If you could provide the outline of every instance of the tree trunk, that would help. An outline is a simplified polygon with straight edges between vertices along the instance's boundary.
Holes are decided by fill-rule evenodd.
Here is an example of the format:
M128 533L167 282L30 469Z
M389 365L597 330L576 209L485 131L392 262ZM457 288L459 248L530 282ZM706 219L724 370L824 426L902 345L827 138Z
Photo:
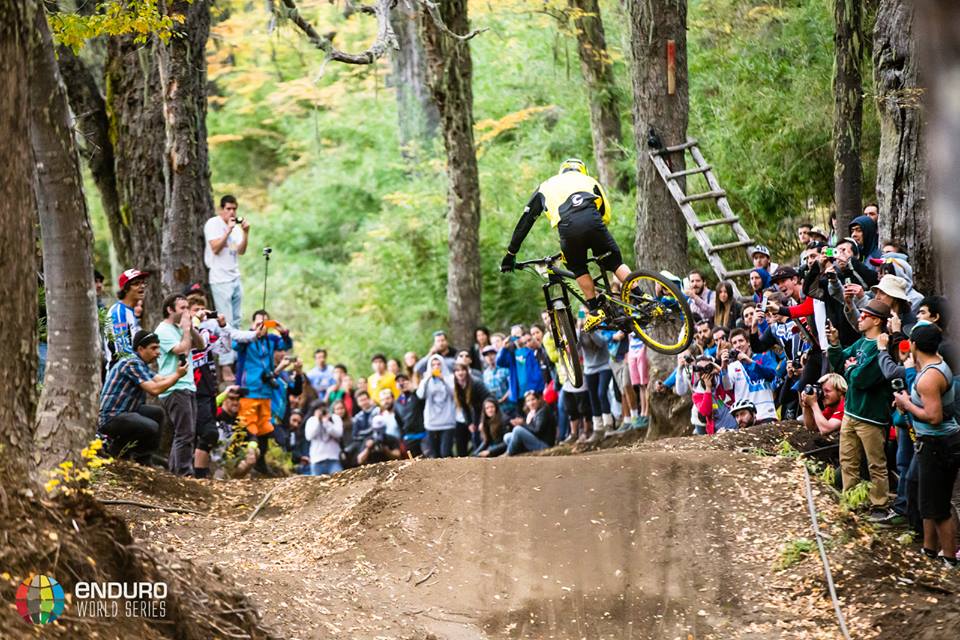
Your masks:
M37 275L34 243L35 207L33 157L28 136L30 108L29 89L31 47L34 36L33 19L40 9L34 0L0 0L0 104L0 167L0 242L4 248L0 255L0 303L3 309L3 339L0 344L0 479L5 485L13 479L20 480L30 471L32 436L36 403L37 359Z
M401 153L405 158L412 159L418 156L417 149L428 147L436 135L440 117L436 105L431 98L426 82L426 65L425 54L418 27L417 9L401 1L391 12L391 23L397 38L399 49L391 52L392 72L392 82L396 89L398 106L398 128Z
M454 344L463 348L472 344L475 329L480 320L481 274L479 250L480 194L473 130L472 62L468 43L460 41L441 31L425 12L420 12L424 47L427 54L428 81L440 115L447 159L448 189L448 264L447 301L450 329ZM466 34L469 29L466 0L439 0L439 13L446 26L456 34Z
M166 193L161 254L162 288L165 293L180 291L195 282L205 283L207 279L203 256L203 225L214 213L210 181L206 125L206 67L205 48L210 28L210 0L176 0L168 3L167 15L183 15L185 20L163 49L160 61L160 72L163 91L163 109L166 125L166 139L164 165Z
M930 177L930 204L941 261L941 273L955 275L944 279L945 289L941 291L951 302L955 319L960 313L960 254L957 249L960 244L960 225L957 220L960 209L960 5L953 0L921 0L917 5L917 17L923 21L918 41L921 45L925 85L930 88L929 104L929 128L927 136Z
M109 130L115 157L116 186L119 199L119 218L108 220L121 269L137 268L154 274L147 289L142 326L152 327L159 323L161 294L158 278L160 273L161 239L165 196L163 172L165 136L162 106L162 96L156 50L159 44L136 45L130 36L107 38L106 99Z
M862 111L861 62L862 58L863 37L861 21L861 5L859 0L834 0L835 37L834 114L834 197L838 220L837 225L839 236L846 236L849 223L862 212L862 176L861 151Z
M912 265L917 289L924 292L940 291L941 280L934 250L933 229L927 208L926 195L927 170L924 143L925 115L923 110L916 39L914 5L908 0L882 0L878 10L874 31L874 68L880 129L880 142L876 190L880 214L879 223L881 241L894 240L904 243Z
M112 226L121 220L113 144L110 137L110 124L105 100L93 74L87 65L68 47L60 45L57 49L57 58L62 80L66 86L71 108L77 120L81 152L89 167L107 219Z
M637 156L637 223L635 245L637 263L658 270L667 269L681 276L685 274L688 266L686 223L679 208L666 188L649 157L648 134L652 128L664 146L685 143L689 109L687 74L686 28L686 0L628 0L630 36L630 56L634 103L633 112L635 141ZM675 42L675 94L668 95L667 40ZM667 158L675 172L685 166L683 154L672 154Z
M582 73L586 82L589 104L594 155L600 182L609 188L627 189L629 180L626 173L618 173L617 164L623 157L621 142L621 125L619 113L617 89L610 59L606 46L604 29L598 0L569 0L576 32Z
M49 469L78 453L94 434L99 405L100 359L97 309L93 282L92 233L82 186L78 155L74 144L71 115L65 88L62 83L45 12L37 11L31 71L31 139L37 170L39 220L42 239L48 328L48 350L46 372L38 409L34 457L40 469Z

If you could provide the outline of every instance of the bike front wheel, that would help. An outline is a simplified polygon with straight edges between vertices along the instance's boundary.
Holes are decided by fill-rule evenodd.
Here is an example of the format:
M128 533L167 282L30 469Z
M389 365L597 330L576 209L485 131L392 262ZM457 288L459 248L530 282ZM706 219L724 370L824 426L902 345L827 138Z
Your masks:
M692 341L694 326L691 311L685 297L674 282L655 272L640 269L630 273L621 290L621 306L630 319L635 333L646 345L658 352L671 355L683 352Z
M554 338L559 354L558 362L565 372L567 378L575 387L581 387L583 380L583 371L577 341L577 335L573 325L572 316L569 308L563 302L558 302L551 311Z

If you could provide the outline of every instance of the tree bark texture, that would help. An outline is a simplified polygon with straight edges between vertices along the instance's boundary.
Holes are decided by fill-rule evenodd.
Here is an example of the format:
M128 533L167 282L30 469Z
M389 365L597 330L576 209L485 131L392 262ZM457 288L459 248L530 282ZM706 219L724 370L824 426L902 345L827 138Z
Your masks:
M31 139L37 170L38 210L41 234L48 323L48 351L44 385L37 412L34 461L41 470L49 469L76 455L94 435L99 405L100 373L100 356L97 307L94 289L92 252L93 238L83 190L78 154L73 140L72 119L66 91L61 79L45 12L38 11L35 20L36 27L31 70Z
M637 191L636 229L635 246L637 263L657 270L667 269L679 275L685 274L688 266L686 223L678 206L670 194L649 157L648 133L652 127L665 147L685 143L688 120L688 98L685 0L627 0L630 34L630 58L634 102L633 111L635 144L637 153L636 169ZM675 94L668 95L667 40L675 41ZM670 154L667 159L674 171L682 170L685 165L683 154Z
M158 44L135 45L129 36L108 38L106 74L106 99L110 139L113 145L115 160L116 184L119 200L119 218L108 220L121 269L136 268L154 273L147 288L142 326L152 327L159 323L161 294L159 280L165 191L163 174L165 134L157 50Z
M863 38L860 0L834 0L835 42L834 107L834 195L840 236L845 236L850 222L862 212L862 167L861 162L862 98L861 64L863 52Z
M34 0L0 0L0 104L0 166L4 167L0 175L0 272L0 302L3 314L3 339L0 343L0 481L21 480L29 468L36 400L37 362L37 276L34 239L35 212L34 165L28 134L30 100L29 96L30 56L34 34L33 19L40 9Z
M86 63L67 46L58 46L57 57L61 78L66 86L71 108L75 117L79 135L80 151L88 165L99 194L106 217L112 227L121 220L120 201L117 185L113 144L110 137L110 126L106 102L93 73Z
M625 189L629 186L626 172L618 175L617 163L624 158L621 146L621 126L618 103L618 95L611 62L606 45L604 29L598 0L568 0L576 32L581 69L586 83L589 103L593 147L599 181L607 187Z
M210 0L177 0L168 3L167 11L169 15L183 14L185 20L162 50L160 72L163 91L163 111L166 128L164 166L166 192L161 252L162 288L165 293L182 290L193 283L208 281L203 257L203 225L214 213L210 182L206 122L207 105L206 94L206 67L205 48L210 29Z
M945 274L943 293L951 302L955 319L960 313L960 260L960 192L960 5L954 0L919 0L917 4L917 15L922 27L918 40L922 48L921 64L926 85L931 89L927 101L929 115L927 136L930 177L930 210L932 214L939 253L941 273Z
M402 156L412 159L417 156L417 149L428 147L437 134L440 118L436 104L431 97L426 78L426 62L424 49L418 27L417 5L399 2L391 12L391 23L397 38L399 49L391 52L392 82L397 91L399 140Z
M908 0L882 0L878 10L874 31L874 67L880 134L876 191L880 213L879 224L881 241L895 240L905 244L913 266L916 288L923 292L939 291L941 281L934 249L933 230L927 207L927 173L924 135L925 117L916 38L914 3Z
M440 115L447 161L448 193L448 260L447 301L450 329L454 345L472 345L475 329L480 320L481 298L481 267L479 251L480 199L478 172L473 131L472 63L468 43L460 41L441 31L425 12L421 12L421 24L424 48L427 54L428 81ZM456 34L466 34L469 29L466 0L439 0L439 11L444 24Z

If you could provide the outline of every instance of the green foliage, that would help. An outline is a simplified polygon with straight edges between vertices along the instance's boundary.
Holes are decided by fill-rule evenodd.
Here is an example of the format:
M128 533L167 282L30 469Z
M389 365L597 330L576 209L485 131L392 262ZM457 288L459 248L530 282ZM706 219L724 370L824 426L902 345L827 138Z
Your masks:
M778 445L777 451L777 455L788 458L795 459L799 458L801 454L787 439L783 439Z
M834 466L827 464L824 468L820 476L821 481L828 486L832 487L835 485L837 477L836 476L836 470Z
M210 159L216 199L225 192L239 196L241 213L252 222L251 247L242 261L247 315L262 304L263 246L273 246L267 304L276 316L293 328L299 354L308 358L320 344L330 349L332 359L367 371L369 354L379 350L396 357L407 350L426 352L432 330L446 325L447 246L445 157L439 138L413 150L413 157L405 160L397 143L397 109L388 60L365 68L326 62L288 22L269 32L264 3L224 0L208 46ZM832 9L821 0L784 0L774 5L751 0L691 0L689 8L690 134L698 138L747 228L783 253L791 249L792 219L825 214L832 197ZM493 329L535 320L542 302L538 282L528 274L499 275L497 267L510 234L531 192L568 155L583 157L593 169L588 104L572 31L527 2L507 0L470 4L471 22L491 29L470 41L481 191L482 321ZM600 2L622 115L626 173L634 172L630 79L626 65L627 23L619 1ZM336 3L301 3L302 12L323 32L335 30L338 47L350 51L365 49L373 36L374 20L358 14L345 21ZM612 231L629 262L658 269L633 255L635 190L620 192L607 184L613 203ZM873 184L878 132L872 101L866 100L864 118L864 184ZM540 256L557 251L556 233L541 219L522 248L524 256ZM550 0L550 10L565 11L566 1ZM690 256L703 267L706 263L694 244ZM872 71L868 62L862 71L868 88ZM103 246L98 243L98 264L106 264Z
M804 538L797 538L786 543L781 546L780 553L775 565L775 569L780 571L785 570L799 563L813 551L815 545L814 541Z
M184 22L184 16L180 14L169 16L160 11L157 0L110 0L98 4L95 10L89 13L56 12L48 14L48 22L56 43L70 47L76 53L91 39L102 36L134 35L134 42L145 43L153 33L166 42L172 35L176 24Z
M873 485L869 482L862 481L841 494L840 506L843 511L850 512L855 511L869 504L869 494Z

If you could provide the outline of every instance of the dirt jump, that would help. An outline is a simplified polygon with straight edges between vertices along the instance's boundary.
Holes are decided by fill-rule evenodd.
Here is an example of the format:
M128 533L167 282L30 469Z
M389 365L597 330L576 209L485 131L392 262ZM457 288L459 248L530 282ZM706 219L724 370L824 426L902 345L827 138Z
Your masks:
M479 639L484 638L841 638L816 547L787 562L792 542L812 539L801 465L790 459L760 455L747 433L731 438L686 438L573 455L526 456L494 459L412 460L351 470L332 477L223 482L181 480L128 464L114 468L111 481L101 484L101 496L191 509L201 513L172 513L126 505L112 506L129 521L134 537L232 578L278 637L292 639L335 638ZM814 489L844 610L853 637L942 638L960 622L957 583L917 570L907 548L838 512L836 501L822 485ZM762 438L767 445L784 437L772 431ZM911 624L912 635L903 635L904 624Z

